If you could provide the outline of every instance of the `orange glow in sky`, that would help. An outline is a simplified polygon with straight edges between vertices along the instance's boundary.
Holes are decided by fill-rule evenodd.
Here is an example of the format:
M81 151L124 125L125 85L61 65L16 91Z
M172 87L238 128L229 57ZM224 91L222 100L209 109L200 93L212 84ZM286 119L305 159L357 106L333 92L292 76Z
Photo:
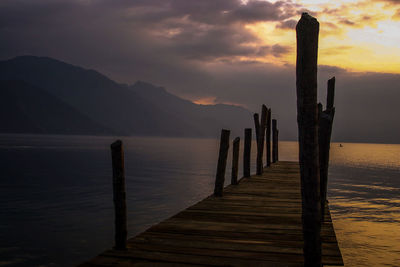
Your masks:
M212 105L216 104L215 99L216 101L216 97L202 97L204 98L199 98L193 101L192 102L196 104L205 105Z
M295 3L300 5L318 19L320 23L319 56L319 64L340 67L350 71L361 72L373 72L400 73L400 2L387 0L375 1L360 1L350 0L328 1L322 0L316 1L296 0ZM274 63L280 65L287 64L294 65L296 58L295 53L296 41L295 30L288 28L283 29L279 27L277 22L263 22L255 24L248 24L246 28L257 35L261 41L270 45L272 43L294 48L277 59L270 55L258 59L262 61ZM296 15L286 20L298 20L300 15Z

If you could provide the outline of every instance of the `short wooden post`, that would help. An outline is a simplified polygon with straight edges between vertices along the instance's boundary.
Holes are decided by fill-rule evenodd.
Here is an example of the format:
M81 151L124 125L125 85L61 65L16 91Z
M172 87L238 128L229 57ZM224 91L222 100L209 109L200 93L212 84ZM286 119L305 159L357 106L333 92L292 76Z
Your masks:
M245 131L244 149L243 160L243 176L246 177L250 177L250 167L251 151L252 133L252 129L250 128L246 128Z
M223 195L223 190L225 178L225 175L227 159L229 147L229 139L230 131L228 130L222 129L221 133L220 144L219 155L217 169L216 178L215 182L214 195L219 197Z
M272 121L272 143L273 141L272 148L272 162L275 163L278 161L278 134L277 125L277 121L278 120L274 119Z
M271 120L272 114L271 109L272 108L268 109L267 115L266 134L266 165L268 168L271 164Z
M256 171L257 175L261 175L263 171L263 154L265 135L265 129L267 117L267 107L264 105L262 105L262 113L261 118L257 143L257 160L256 164L257 166Z
M259 115L260 114L256 113L253 116L254 118L255 127L256 141L258 145L259 130L260 126Z
M126 197L125 181L124 160L124 156L122 144L122 140L118 140L111 144L112 163L113 173L113 196L115 215L115 249L120 250L126 249L127 231Z
M329 161L330 145L331 137L334 115L335 114L334 101L335 77L331 78L333 79L328 80L327 109L322 112L322 105L319 105L319 110L320 114L319 119L319 153L320 175L320 181L321 203L321 221L324 221L325 207L327 200L327 193L328 175Z
M238 137L236 137L233 142L232 164L231 180L231 184L233 185L237 185L238 183L237 178L238 180L238 174L239 156L240 138Z
M297 47L296 79L297 95L297 115L299 135L299 153L301 180L303 237L304 241L303 251L304 253L304 266L315 267L321 267L321 247L320 192L320 180L318 146L318 127L317 94L317 68L318 46L319 24L317 20L304 12L296 27Z
M279 131L277 128L276 133L276 139L275 144L276 148L275 149L276 157L275 155L276 161L277 163L279 160Z

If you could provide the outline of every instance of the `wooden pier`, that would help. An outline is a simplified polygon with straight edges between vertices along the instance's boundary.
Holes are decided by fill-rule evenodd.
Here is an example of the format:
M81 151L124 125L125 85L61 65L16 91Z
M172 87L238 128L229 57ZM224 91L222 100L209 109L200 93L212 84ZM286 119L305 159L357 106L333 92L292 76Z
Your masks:
M150 228L146 231L128 240L126 250L108 250L80 266L192 266L196 265L217 266L304 266L303 250L302 213L302 202L300 184L300 171L298 162L278 162L265 169L262 175L256 175L241 179L237 185L230 185L224 189L223 197L210 196L185 210ZM321 228L322 252L322 265L343 265L342 257L336 238L328 206L325 206L325 218Z
M261 119L256 112L254 119L257 148L256 175L250 176L251 128L245 129L243 161L243 178L237 182L239 157L240 137L235 138L233 142L232 169L231 185L224 188L225 175L230 139L230 130L222 129L221 134L219 156L215 183L214 194L131 239L126 240L126 218L125 181L122 142L118 141L112 144L114 202L115 212L115 248L107 251L80 266L193 266L197 265L210 266L297 266L318 267L330 265L341 266L343 261L336 238L326 196L328 180L329 151L332 126L335 110L333 103L335 79L328 80L328 94L326 111L317 101L317 64L319 24L317 20L304 12L296 27L297 47L296 80L299 139L299 163L278 161L278 131L276 119L272 119L272 154L270 141L272 110L262 105ZM266 167L263 160L264 144L266 148Z

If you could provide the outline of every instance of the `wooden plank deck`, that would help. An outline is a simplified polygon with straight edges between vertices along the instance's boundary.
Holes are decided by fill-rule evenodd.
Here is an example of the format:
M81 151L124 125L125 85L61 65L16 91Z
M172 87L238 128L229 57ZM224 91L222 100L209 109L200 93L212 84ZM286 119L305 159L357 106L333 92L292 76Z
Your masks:
M166 220L152 227L128 241L128 249L124 251L108 250L88 262L81 264L83 266L190 266L198 265L217 266L303 266L300 177L298 162L278 162L267 168L261 176L253 176L241 179L239 185L230 185L224 189L224 196L220 198L211 196ZM342 257L336 238L328 206L326 207L325 220L322 226L322 261L324 265L343 265Z

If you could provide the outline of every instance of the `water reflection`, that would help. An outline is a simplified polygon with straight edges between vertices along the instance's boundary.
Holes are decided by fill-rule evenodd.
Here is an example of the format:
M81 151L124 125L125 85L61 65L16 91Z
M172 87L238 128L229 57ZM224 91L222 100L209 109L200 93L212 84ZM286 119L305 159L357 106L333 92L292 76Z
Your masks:
M399 266L400 260L400 145L364 144L344 144L342 148L332 143L331 162L329 174L329 200L337 236L346 266Z
M70 266L89 258L111 246L113 238L113 219L111 181L111 170L109 145L116 137L0 135L0 162L1 166L0 195L0 266ZM343 143L343 147L332 143L328 193L335 228L346 266L400 266L400 145L356 144ZM128 224L130 236L134 234L211 194L213 188L218 151L218 140L159 138L123 138L125 146L128 200ZM280 159L294 161L298 160L298 146L296 142L280 142ZM255 144L252 146L252 172L255 172ZM230 181L230 166L228 165L226 183Z

